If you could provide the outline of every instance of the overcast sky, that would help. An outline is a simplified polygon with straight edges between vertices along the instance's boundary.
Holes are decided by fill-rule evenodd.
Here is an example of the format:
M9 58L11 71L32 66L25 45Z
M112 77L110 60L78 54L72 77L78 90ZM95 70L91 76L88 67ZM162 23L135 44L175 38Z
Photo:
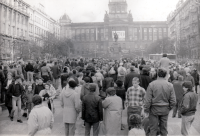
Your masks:
M102 22L104 17L105 11L107 10L108 12L108 4L109 0L23 0L26 2L30 4L31 5L36 5L39 3L43 4L45 7L45 12L49 15L56 20L57 20L65 13L71 18L72 22ZM175 9L176 5L179 0L127 0L128 6L128 11L131 10L133 15L134 21L166 21L166 19L169 13Z

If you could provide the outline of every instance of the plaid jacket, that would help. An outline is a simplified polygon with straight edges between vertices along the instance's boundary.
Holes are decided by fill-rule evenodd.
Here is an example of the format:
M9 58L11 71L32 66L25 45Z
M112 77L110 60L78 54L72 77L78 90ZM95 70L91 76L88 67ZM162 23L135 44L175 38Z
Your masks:
M128 88L126 96L126 103L128 103L128 106L143 106L145 93L146 93L145 89L139 86L138 88L134 88L133 86L129 88Z

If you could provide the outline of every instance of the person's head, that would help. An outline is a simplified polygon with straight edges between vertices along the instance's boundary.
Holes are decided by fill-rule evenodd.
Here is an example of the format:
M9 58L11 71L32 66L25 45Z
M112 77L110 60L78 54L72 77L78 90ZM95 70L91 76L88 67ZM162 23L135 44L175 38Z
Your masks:
M142 65L141 66L140 64L139 69L141 72L144 66Z
M45 85L45 89L48 90L50 89L50 84L46 83Z
M89 83L90 82L90 78L89 77L85 77L84 79L85 83Z
M93 72L91 72L91 77L95 75L95 73Z
M12 79L12 75L13 74L9 73L7 75L8 80L11 80Z
M21 77L20 76L16 76L15 78L15 82L18 83L22 83Z
M167 57L167 54L163 54L163 57Z
M28 90L29 92L32 91L32 85L28 85Z
M136 128L141 129L142 123L142 119L140 115L138 114L133 114L129 116L130 125L132 128Z
M116 93L116 89L115 91L114 87L108 87L110 88L106 89L106 93L110 96L114 96Z
M117 80L116 83L118 87L122 87L123 83L123 81L119 80Z
M57 65L58 64L57 60L55 63L54 61L54 65Z
M96 88L96 84L92 83L90 83L89 86L90 92L95 92Z
M167 74L167 70L163 68L159 68L157 74L158 72L158 77L163 78L165 78Z
M72 72L75 76L76 74L76 70L73 70Z
M77 83L73 80L69 80L69 82L68 83L70 88L74 89L77 85Z
M42 97L38 95L34 95L32 99L32 101L34 105L34 106L42 104Z
M142 74L145 75L149 76L149 69L147 68L143 68L142 70Z
M132 80L132 84L136 89L138 87L140 82L139 83L139 78L138 77L134 77Z
M133 66L131 66L130 69L131 72L135 71L135 67Z
M179 75L178 77L178 81L183 81L183 76Z
M44 61L43 66L46 66L48 64L45 62Z
M10 67L11 70L13 67L13 65L8 66Z
M192 91L192 86L193 88L192 83L191 81L185 81L182 85L184 92L185 93L191 91Z
M42 78L38 78L38 84L41 85L43 84L43 79Z

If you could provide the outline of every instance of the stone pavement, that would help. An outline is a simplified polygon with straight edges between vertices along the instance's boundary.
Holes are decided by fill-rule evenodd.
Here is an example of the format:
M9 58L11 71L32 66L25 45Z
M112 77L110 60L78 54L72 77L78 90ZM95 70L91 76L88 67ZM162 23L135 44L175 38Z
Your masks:
M22 124L16 122L16 118L14 118L14 121L10 121L10 120L8 117L8 112L7 110L3 110L3 112L0 116L0 136L13 136L26 135L27 133L27 120L26 118L22 118L23 122ZM52 136L64 136L64 125L62 121L62 119L63 111L61 107L58 99L57 98L54 102L54 103L56 110L54 115L55 119L54 125L52 133ZM181 130L180 132L181 126L181 119L175 118L171 118L171 114L173 114L170 112L168 124L168 129L169 135L181 135ZM84 134L84 129L82 126L83 122L79 117L76 126L76 136L83 136ZM192 125L191 131L191 135L200 135L200 134ZM128 134L128 130L126 125L126 129L122 131L120 136L127 136ZM126 114L126 109L123 113L123 124L126 124L126 119L127 121ZM196 117L200 115L198 114L196 114Z

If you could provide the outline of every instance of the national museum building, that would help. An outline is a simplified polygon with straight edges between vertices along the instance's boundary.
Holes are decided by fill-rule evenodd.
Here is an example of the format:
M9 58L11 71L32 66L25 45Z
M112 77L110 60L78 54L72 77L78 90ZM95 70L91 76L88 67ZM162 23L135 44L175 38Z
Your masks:
M64 14L60 19L60 24L61 38L67 38L71 39L74 45L74 54L85 57L110 57L115 58L121 56L127 56L127 54L132 56L137 55L141 56L145 51L148 45L157 40L168 36L168 27L166 21L133 21L133 17L131 11L128 12L128 6L126 0L110 0L108 5L109 7L109 12L106 12L104 18L104 22L90 22L76 23L72 23L68 15Z

